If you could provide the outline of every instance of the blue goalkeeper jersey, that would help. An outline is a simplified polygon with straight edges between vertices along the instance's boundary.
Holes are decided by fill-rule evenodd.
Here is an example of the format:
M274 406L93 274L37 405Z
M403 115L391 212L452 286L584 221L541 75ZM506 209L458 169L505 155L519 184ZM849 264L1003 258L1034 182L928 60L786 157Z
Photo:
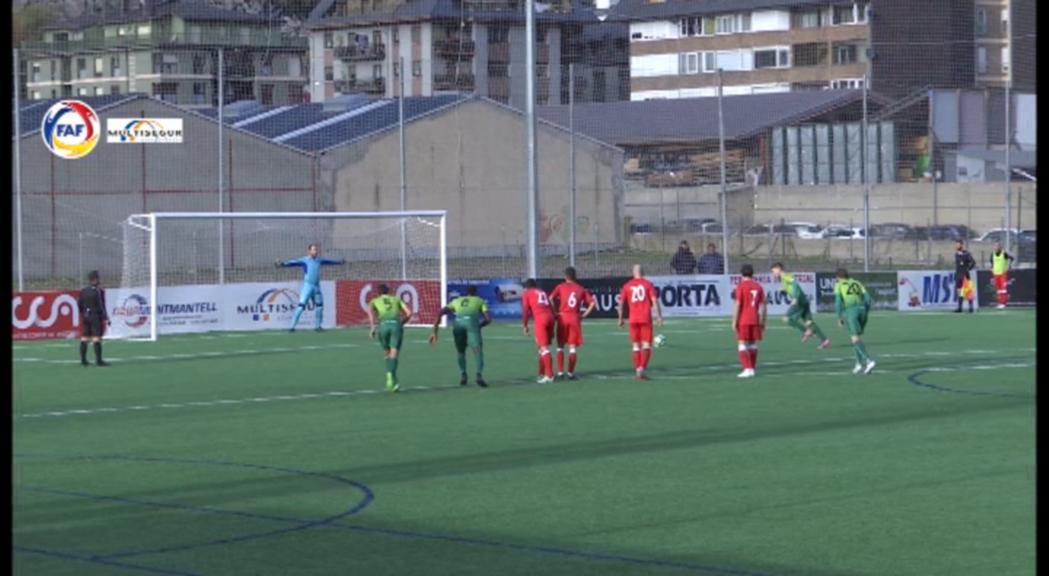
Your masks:
M319 284L321 267L325 265L340 265L345 263L345 260L335 260L324 258L313 258L309 256L305 256L301 258L285 261L280 264L284 267L289 267L300 266L304 268L304 284L315 285Z

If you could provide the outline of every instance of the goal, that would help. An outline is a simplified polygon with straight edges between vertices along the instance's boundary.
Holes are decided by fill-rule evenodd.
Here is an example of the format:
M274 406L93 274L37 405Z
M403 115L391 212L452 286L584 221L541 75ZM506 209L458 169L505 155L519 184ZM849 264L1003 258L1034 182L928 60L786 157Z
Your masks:
M155 341L160 335L220 331L287 330L298 304L303 281L303 267L284 267L278 263L306 256L308 244L318 244L321 258L346 261L344 265L326 265L321 268L322 324L323 328L367 324L367 304L383 282L414 311L409 325L433 325L447 298L446 211L409 211L405 212L155 213L131 215L123 224L123 259L120 286L106 289L107 308L111 311L110 337ZM311 299L299 322L299 329L313 329L316 304Z

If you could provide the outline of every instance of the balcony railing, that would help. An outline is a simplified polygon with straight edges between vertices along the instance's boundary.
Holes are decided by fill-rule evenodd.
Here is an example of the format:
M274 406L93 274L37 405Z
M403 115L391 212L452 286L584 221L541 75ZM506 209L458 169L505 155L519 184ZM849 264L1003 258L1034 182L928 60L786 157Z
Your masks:
M445 56L452 56L461 54L465 56L473 55L475 48L474 40L453 38L444 38L434 41L434 49L437 54Z
M375 78L373 79L357 79L345 81L342 85L342 93L358 92L371 93L381 93L385 92L385 82L384 78ZM337 82L336 90L340 89Z
M155 30L153 34L146 36L132 36L97 38L69 41L47 42L37 41L24 43L22 49L26 54L40 53L57 54L70 53L99 52L127 49L146 49L164 46L179 45L192 46L199 45L256 47L260 49L305 49L309 46L306 38L291 37L283 35L276 31L263 30L253 31L248 34L208 31L197 34L178 34Z
M433 86L434 90L445 91L470 90L474 89L474 74L462 73L457 75L451 74L435 75L433 82Z
M358 61L381 60L385 60L385 47L382 43L377 45L361 46L340 46L335 48L335 54L336 58L346 61Z

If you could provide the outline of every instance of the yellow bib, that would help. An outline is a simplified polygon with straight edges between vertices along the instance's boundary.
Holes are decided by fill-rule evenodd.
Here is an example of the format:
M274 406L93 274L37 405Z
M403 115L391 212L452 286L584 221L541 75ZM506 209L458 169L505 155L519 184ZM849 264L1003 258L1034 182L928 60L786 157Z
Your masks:
M994 275L1000 275L1006 272L1008 268L1008 264L1004 250L1001 254L996 254L992 253L992 271Z

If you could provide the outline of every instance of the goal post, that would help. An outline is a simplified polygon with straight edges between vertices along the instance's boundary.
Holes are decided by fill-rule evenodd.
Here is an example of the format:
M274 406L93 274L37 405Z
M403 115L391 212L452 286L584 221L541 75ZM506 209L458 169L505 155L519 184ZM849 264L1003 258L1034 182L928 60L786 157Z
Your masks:
M107 308L112 311L110 337L155 341L160 335L198 332L288 329L304 288L303 266L285 266L281 263L307 256L307 246L318 244L321 258L346 262L321 267L319 300L310 297L297 328L311 330L318 318L324 328L367 324L367 304L383 282L414 310L409 327L434 324L447 300L447 250L446 211L435 211L355 212L160 212L130 215L124 222L123 264L119 285L106 290Z

